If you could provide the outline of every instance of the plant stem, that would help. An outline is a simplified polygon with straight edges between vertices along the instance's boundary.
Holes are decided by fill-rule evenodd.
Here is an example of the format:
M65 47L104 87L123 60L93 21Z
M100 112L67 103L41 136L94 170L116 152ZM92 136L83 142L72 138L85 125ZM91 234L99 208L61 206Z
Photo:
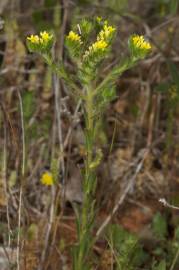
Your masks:
M86 131L85 135L86 139L86 143L85 145L86 151L85 172L83 189L84 193L84 197L82 211L80 221L79 237L78 252L76 267L75 269L84 270L85 260L87 256L90 252L91 243L90 238L91 227L92 221L94 217L93 212L93 205L94 205L93 201L92 196L94 189L95 180L95 176L92 168L89 167L92 162L93 156L93 150L95 143L94 132L93 105L94 107L93 100L93 93L90 87L87 92L85 104L86 120Z

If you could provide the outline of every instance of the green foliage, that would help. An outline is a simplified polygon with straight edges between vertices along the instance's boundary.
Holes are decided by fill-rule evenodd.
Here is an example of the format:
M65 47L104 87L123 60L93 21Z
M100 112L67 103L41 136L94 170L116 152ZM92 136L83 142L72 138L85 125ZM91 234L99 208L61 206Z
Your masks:
M44 2L44 6L48 8L50 8L54 6L55 6L55 5L57 2L57 0L45 0Z
M156 6L159 13L161 17L165 16L169 14L174 14L172 15L176 14L178 7L179 1L177 0L157 0Z
M34 122L30 124L30 121L32 118L33 117L36 104L35 96L34 91L25 91L22 97L24 113L24 121L26 138L26 142L29 142L30 139L38 137L37 136L37 127Z
M167 225L166 218L164 217L158 212L154 217L153 221L152 226L153 231L158 238L162 240L166 238L167 234Z
M58 159L52 159L51 164L51 171L54 183L59 183L59 163Z
M106 1L108 6L114 11L116 12L114 13L121 13L125 11L128 5L128 0L119 0L121 1L117 0L108 0Z
M82 39L85 45L87 45L85 44L89 41L91 33L92 33L94 25L93 25L92 21L91 21L88 19L82 19L80 23L79 27L78 31L79 30L82 37Z
M168 152L171 148L173 144L173 137L172 135L173 131L174 121L175 112L177 111L179 100L179 74L178 70L176 66L173 62L169 61L167 61L167 64L168 70L170 74L170 80L161 83L156 87L156 91L157 91L166 96L166 102L165 100L166 105L167 106L165 106L168 111L168 114L166 124L167 131L166 138L166 148Z
M159 213L157 213L154 217L152 224L152 230L156 237L158 243L156 247L154 247L153 251L153 263L152 270L164 269L178 269L177 266L179 266L179 258L178 260L179 253L178 255L179 250L178 231L178 227L175 228L174 232L174 236L171 240L168 235L167 224L167 219ZM154 259L155 256L158 260Z
M135 269L144 263L147 257L143 249L136 236L128 232L118 225L110 225L108 231L108 235L107 237L110 247L115 255L115 260L117 265L117 269L120 270L124 270L128 269L130 270Z
M179 1L177 0L171 0L170 3L170 11L173 15L174 14L177 12Z
M169 61L168 64L168 68L171 76L172 84L176 85L177 94L179 94L179 73L177 68L175 64L174 63Z
M24 113L24 117L25 123L28 123L31 118L33 115L36 104L35 105L35 100L34 91L28 91L24 92L22 99L23 99Z
M152 270L166 270L167 269L166 266L166 261L164 260L163 259L160 263L152 267Z
M142 239L138 239L138 237L119 226L120 225L114 224L109 226L107 232L107 236L106 238L109 245L110 250L114 257L114 269L123 270L129 269L132 270L143 269L160 270L164 270L168 269L173 270L177 270L179 266L179 230L177 226L175 229L173 238L169 238L167 228L167 222L166 218L159 213L154 216L151 226L153 235L156 239L151 247L151 250L145 249L145 241L142 246Z
M68 50L68 52L71 58L75 60L75 59L78 60L75 58L79 58L81 55L81 42L79 42L79 40L71 40L70 38L66 38L65 43L66 46ZM77 33L76 36L77 38L78 36L80 40L80 36Z
M32 18L34 25L35 29L38 31L42 31L43 29L50 30L54 25L56 28L56 24L57 20L55 19L51 21L52 20L47 20L47 15L48 13L48 17L55 17L59 19L60 18L59 5L58 1L56 0L45 0L41 5L42 8L38 9L33 9L32 12ZM58 15L57 13L58 11Z

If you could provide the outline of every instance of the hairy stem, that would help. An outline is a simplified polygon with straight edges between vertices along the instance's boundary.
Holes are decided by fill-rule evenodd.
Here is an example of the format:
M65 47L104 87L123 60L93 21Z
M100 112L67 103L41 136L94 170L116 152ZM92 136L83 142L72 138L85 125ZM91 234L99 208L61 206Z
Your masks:
M81 216L80 220L79 241L77 262L74 268L80 270L84 269L85 261L87 255L89 255L91 246L90 242L90 238L91 226L93 218L93 200L92 196L94 188L95 180L95 176L92 168L90 168L90 164L92 163L94 146L95 145L94 130L94 126L93 109L94 103L92 90L89 87L87 94L85 105L86 119L86 131L85 135L86 139L86 146L85 144L86 152L85 171L83 188L84 194L84 198Z

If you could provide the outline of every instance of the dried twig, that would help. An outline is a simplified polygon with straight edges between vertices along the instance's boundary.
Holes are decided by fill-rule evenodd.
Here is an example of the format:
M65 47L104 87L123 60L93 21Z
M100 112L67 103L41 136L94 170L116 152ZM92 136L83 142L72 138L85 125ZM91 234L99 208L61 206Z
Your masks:
M3 156L3 169L2 167L3 181L5 194L6 200L6 215L7 219L8 233L8 247L12 246L11 245L11 235L12 233L10 223L9 206L9 196L8 192L7 175L7 157L7 132L6 121L4 124L4 139Z
M179 207L177 207L167 202L165 198L161 198L160 197L159 202L163 204L163 206L167 207L172 209L179 210Z
M47 252L47 251L49 244L49 240L50 234L52 227L54 215L54 210L55 194L55 190L53 185L51 188L51 199L50 212L50 216L48 220L47 228L46 232L44 248L43 249L40 262L39 265L38 270L40 270L44 269L44 265L45 259Z

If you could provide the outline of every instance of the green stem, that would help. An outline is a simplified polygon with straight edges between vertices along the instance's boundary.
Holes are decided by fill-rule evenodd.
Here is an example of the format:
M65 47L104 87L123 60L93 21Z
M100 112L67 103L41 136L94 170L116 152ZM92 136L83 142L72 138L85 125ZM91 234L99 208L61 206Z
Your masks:
M91 228L89 224L91 224L93 218L92 213L91 207L92 205L92 195L94 183L92 182L95 181L94 177L94 173L90 166L93 157L94 137L94 129L93 108L94 104L93 103L93 96L92 89L89 88L87 92L86 100L85 100L86 122L86 161L85 166L84 189L84 198L82 211L80 223L79 242L79 246L77 262L76 268L79 270L84 270L84 266L85 260L90 251L90 241L88 242L90 238L90 234Z
M58 65L54 62L51 56L47 54L44 54L43 57L45 61L50 67L53 72L58 75L58 77L62 79L70 86L73 91L74 89L74 95L76 95L83 99L84 97L78 86L74 83L73 79L69 76L65 69L64 65L61 63Z
M114 83L119 76L125 71L135 65L136 61L136 59L131 58L127 58L119 65L114 67L107 75L104 80L100 83L96 89L95 88L94 94L100 93L100 91L102 91L105 85L106 85L112 81L114 85Z

